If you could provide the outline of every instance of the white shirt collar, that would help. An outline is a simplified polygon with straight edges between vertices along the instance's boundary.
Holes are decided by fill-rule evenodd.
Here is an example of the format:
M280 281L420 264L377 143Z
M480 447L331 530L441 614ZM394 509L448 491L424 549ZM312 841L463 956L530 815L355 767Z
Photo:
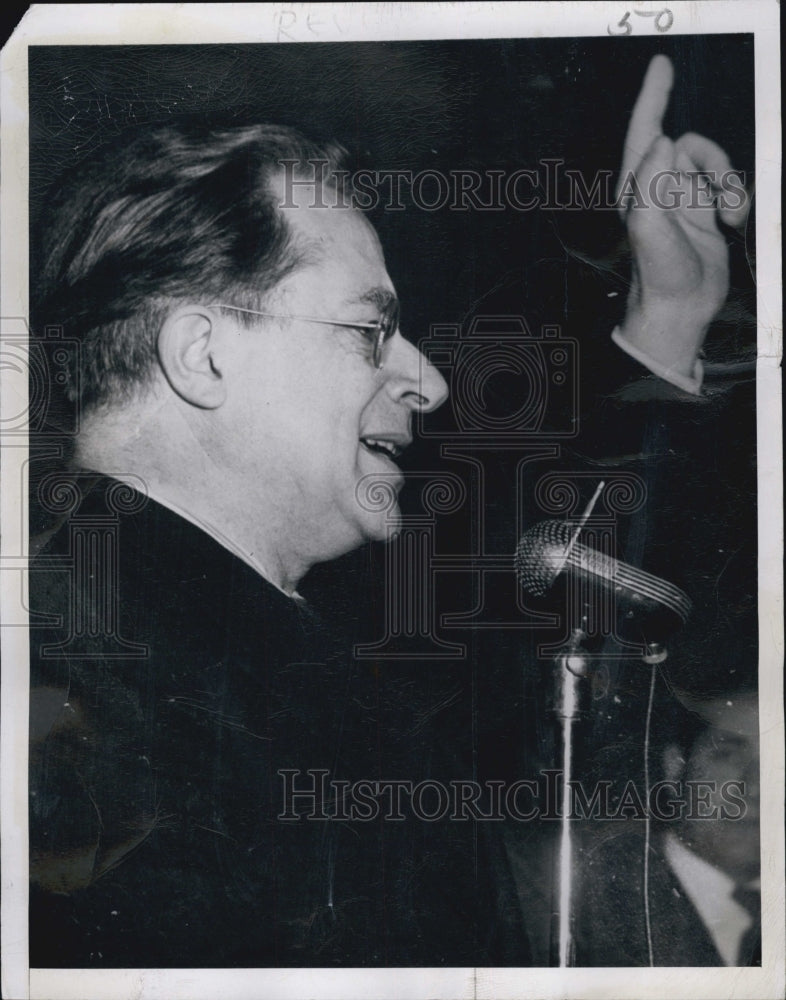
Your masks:
M732 896L736 883L731 877L702 858L683 844L673 833L669 832L664 839L664 852L667 860L709 933L725 965L736 966L743 936L752 925L752 918L747 909L737 902Z

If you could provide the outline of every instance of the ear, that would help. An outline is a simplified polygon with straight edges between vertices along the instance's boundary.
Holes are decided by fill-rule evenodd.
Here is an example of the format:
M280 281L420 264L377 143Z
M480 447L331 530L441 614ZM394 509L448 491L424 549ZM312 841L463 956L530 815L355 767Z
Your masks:
M194 406L204 409L215 409L222 405L226 397L226 381L216 361L218 350L217 317L207 308L196 305L187 305L178 308L168 315L159 332L157 349L161 367L172 389L183 399Z
M678 781L683 777L686 766L685 756L682 750L677 744L672 742L667 744L664 748L662 756L663 772L664 779L670 781Z

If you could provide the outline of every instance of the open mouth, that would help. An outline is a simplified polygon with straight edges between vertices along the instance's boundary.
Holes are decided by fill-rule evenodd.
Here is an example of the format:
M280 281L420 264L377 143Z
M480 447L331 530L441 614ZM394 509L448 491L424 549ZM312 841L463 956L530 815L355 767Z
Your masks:
M404 452L404 447L396 442L389 439L372 437L361 437L360 440L363 446L369 451L374 453L383 455L391 459L395 459Z

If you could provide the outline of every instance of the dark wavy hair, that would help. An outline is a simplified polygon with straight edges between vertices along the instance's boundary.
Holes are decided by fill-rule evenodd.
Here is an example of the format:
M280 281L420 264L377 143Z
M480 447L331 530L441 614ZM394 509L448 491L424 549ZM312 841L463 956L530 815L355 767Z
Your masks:
M318 146L290 128L260 124L219 131L183 127L158 129L127 144L114 144L73 169L58 185L46 207L41 227L42 266L34 274L32 325L37 334L52 326L80 342L78 356L67 376L67 396L83 410L128 395L146 381L156 360L156 343L161 324L172 306L186 297L207 303L222 300L251 309L260 308L266 294L305 259L307 248L297 245L275 201L269 182L286 161L294 161L293 174L314 177L313 160L328 164L315 174L327 183L338 183L344 152L338 145Z

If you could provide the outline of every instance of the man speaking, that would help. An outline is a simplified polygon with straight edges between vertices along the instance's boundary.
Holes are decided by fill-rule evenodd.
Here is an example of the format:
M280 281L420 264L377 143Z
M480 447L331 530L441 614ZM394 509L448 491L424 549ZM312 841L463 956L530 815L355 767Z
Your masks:
M78 360L67 375L81 421L70 471L40 483L40 502L59 518L31 568L31 609L43 626L31 631L31 966L60 967L527 965L530 951L495 823L476 822L471 811L432 822L403 820L395 779L434 783L465 776L456 751L429 723L427 670L418 692L409 680L351 659L337 633L297 593L309 568L389 535L394 496L404 481L395 459L411 443L413 414L433 410L446 399L446 381L401 332L396 294L374 229L338 192L347 181L336 149L317 147L289 129L262 125L207 132L166 129L100 154L63 182L46 221L46 246L33 327L58 326L79 340ZM632 116L624 157L619 200L636 258L627 315L612 345L686 393L700 392L699 349L728 288L726 246L716 221L738 222L741 207L724 203L712 181L696 193L695 171L720 178L731 166L717 145L690 133L673 142L660 133L673 75L668 59L654 59ZM343 794L360 781L386 789L389 799L366 820L346 810ZM282 776L291 775L303 814L294 820L282 800ZM382 509L364 499L367 483L384 483L392 501ZM291 179L312 179L317 161L328 198ZM650 197L662 176L671 187L666 205Z

